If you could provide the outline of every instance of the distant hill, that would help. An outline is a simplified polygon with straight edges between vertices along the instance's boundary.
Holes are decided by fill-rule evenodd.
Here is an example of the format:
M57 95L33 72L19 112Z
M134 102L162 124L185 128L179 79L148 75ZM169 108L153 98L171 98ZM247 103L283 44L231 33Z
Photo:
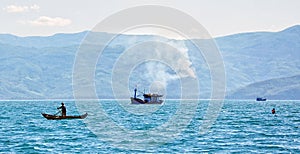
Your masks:
M297 25L278 32L260 32L244 33L216 38L216 42L220 50L224 60L226 75L226 89L228 98L245 99L251 99L258 96L264 96L273 99L300 99L296 94L300 92L297 82L300 83L299 77L300 71L300 26ZM69 34L58 34L51 36L43 37L39 36L25 37L20 37L8 34L0 34L0 58L1 62L0 69L0 99L48 99L73 98L72 85L72 73L74 61L78 47L88 32L84 32ZM107 98L113 98L112 89L110 88L111 72L114 62L119 56L123 52L132 45L151 40L161 40L170 42L185 47L187 52L191 53L196 51L195 47L189 44L189 40L173 40L157 36L147 35L120 35L106 48L108 60L97 64L97 69L95 73L95 83L97 87L97 92L99 96ZM201 91L200 98L209 98L211 89L210 85L209 70L207 66L201 64L206 61L201 56L189 58L199 62L192 66L198 68L196 73L199 77ZM168 98L179 98L180 89L176 83L169 82L167 89L172 90L172 93L169 92ZM95 38L103 37L107 37L112 34L104 33L95 33ZM133 81L141 80L135 77ZM146 79L140 81L146 82ZM279 86L284 88L280 90Z
M248 85L252 83L263 81L275 78L288 77L298 75L300 72L300 26L297 25L286 29L282 31L278 32L258 32L237 34L223 37L216 39L218 45L222 53L224 60L226 68L228 91L233 91L238 88Z
M88 32L86 31L77 33L69 34L62 34L64 33L57 34L50 36L35 36L23 37L19 37L14 35L8 34L0 34L0 43L3 44L15 46L25 47L34 48L56 47L64 47L68 46L79 45L80 44L82 40Z
M298 76L280 78L263 81L254 83L238 89L233 93L228 96L227 98L232 99L256 99L256 97L266 97L267 99L271 99L276 100L284 98L288 100L300 100L300 75L296 75Z

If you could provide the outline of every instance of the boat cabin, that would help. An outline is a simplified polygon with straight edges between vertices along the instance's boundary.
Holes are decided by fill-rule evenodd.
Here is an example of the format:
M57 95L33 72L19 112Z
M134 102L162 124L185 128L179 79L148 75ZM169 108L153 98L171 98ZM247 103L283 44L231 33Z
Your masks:
M158 102L161 100L158 98L163 96L164 95L152 94L144 94L143 97L144 95L144 100L146 103L149 102Z

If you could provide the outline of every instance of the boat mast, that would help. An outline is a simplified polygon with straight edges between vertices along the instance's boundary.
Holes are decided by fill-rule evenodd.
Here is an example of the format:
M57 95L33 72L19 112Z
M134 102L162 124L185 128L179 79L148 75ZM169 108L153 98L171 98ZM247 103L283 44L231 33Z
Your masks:
M137 89L136 87L134 90L134 97L136 100L136 95Z

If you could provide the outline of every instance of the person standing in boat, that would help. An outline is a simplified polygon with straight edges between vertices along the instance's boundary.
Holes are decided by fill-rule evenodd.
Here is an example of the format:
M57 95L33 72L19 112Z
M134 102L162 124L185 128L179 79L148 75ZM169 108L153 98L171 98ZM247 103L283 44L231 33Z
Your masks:
M62 102L60 107L59 107L56 109L61 109L62 113L62 116L66 116L66 107L65 107L63 102Z

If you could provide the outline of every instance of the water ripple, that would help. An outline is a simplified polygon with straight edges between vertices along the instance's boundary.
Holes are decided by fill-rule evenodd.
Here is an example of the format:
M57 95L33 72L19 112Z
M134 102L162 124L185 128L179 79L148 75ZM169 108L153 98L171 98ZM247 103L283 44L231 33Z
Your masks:
M88 129L82 120L63 120L57 121L47 120L41 116L40 112L52 113L56 113L56 108L61 103L54 101L16 101L18 102L11 101L7 102L0 102L0 153L300 153L300 101L283 102L277 101L269 101L260 103L251 101L226 101L220 114L208 133L204 134L199 134L199 128L204 121L204 116L208 105L208 101L200 101L196 113L190 123L179 136L174 136L174 139L167 143L163 142L152 136L147 136L147 134L142 134L135 139L141 142L147 141L149 145L162 145L155 148L132 150L115 147L107 141L102 141L100 136L96 136ZM178 108L178 102L176 106L172 106L170 102L164 106L156 108L155 112L144 115L136 115L121 109L123 107L112 105L116 102L108 102L104 106L108 116L120 127L131 130L151 130L167 122L174 114ZM75 102L65 102L68 110L68 114L79 114L75 106ZM118 135L108 128L101 128L105 135ZM91 120L101 121L103 119L94 119L96 112L90 112L88 118ZM132 140L120 140L120 145L130 145ZM271 110L274 106L277 110L276 115L271 114ZM157 132L157 136L163 136L163 132ZM176 128L164 131L174 131ZM118 142L116 137L113 142ZM183 113L187 116L191 113Z

